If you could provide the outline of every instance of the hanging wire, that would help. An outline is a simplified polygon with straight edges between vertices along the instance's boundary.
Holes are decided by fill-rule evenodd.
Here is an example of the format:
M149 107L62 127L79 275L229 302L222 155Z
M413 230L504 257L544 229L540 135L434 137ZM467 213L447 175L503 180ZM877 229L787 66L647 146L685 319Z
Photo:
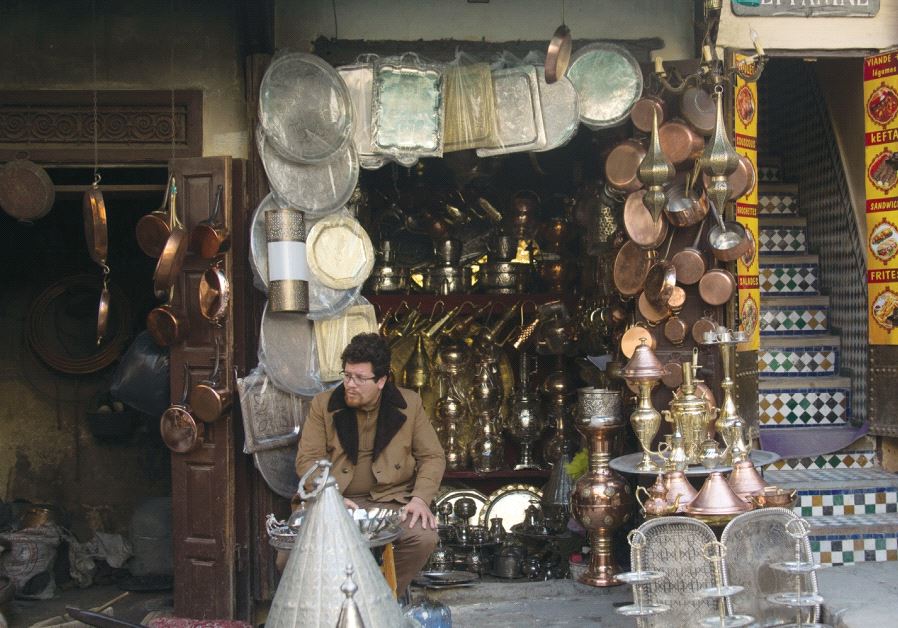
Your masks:
M171 87L170 94L170 114L171 136L171 159L174 160L176 153L176 131L175 108L175 85L174 62L175 56L174 51L175 45L174 28L170 32L170 83ZM175 12L175 0L170 0L170 23L174 24Z
M339 39L338 34L338 22L336 4L336 0L332 0L332 8L334 24L334 38L335 40Z
M98 169L98 104L97 81L97 57L96 40L97 42L95 0L91 0L92 62L92 80L93 88L92 97L93 119L93 184L96 188L100 181L100 177Z
M562 0L561 5L561 24L566 24L565 15L565 0Z

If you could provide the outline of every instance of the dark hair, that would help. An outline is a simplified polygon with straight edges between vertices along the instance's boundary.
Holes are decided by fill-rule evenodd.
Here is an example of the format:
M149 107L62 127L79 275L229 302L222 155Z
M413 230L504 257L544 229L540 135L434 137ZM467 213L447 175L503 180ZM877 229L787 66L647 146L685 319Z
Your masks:
M356 364L367 362L371 363L374 376L378 379L389 373L391 361L391 351L385 339L377 333L363 333L354 336L342 352L341 357L343 368L348 363Z

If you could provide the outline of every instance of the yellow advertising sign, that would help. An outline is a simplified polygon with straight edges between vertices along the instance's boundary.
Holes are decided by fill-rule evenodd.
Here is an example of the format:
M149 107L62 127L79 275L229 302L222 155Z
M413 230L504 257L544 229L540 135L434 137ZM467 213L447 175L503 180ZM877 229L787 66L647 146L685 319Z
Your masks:
M749 334L748 342L737 345L739 351L758 350L760 346L760 299L758 249L759 229L757 212L758 204L758 186L756 177L750 190L736 200L736 219L745 229L752 242L750 250L737 260L738 306L738 314L741 328ZM756 83L744 82L738 75L734 88L734 145L737 152L750 160L755 173L758 173L757 152L758 103ZM734 60L737 64L749 62L750 57L736 54Z
M868 322L870 344L898 345L898 52L893 51L868 57L864 62L865 176L866 206L866 228L865 246L867 254Z

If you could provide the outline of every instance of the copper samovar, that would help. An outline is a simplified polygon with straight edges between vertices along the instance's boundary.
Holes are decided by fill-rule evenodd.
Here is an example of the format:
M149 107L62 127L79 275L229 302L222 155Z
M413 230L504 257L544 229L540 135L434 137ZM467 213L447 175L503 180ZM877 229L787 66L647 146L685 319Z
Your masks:
M620 571L612 553L612 540L614 532L631 517L634 504L634 497L629 484L617 473L609 467L611 445L613 436L623 425L623 421L619 413L604 416L599 414L576 416L576 428L588 439L590 456L589 469L576 483L571 498L574 517L588 530L591 549L589 568L578 578L579 582L593 586L604 587L620 584L613 576ZM620 409L620 392L608 390L606 407Z

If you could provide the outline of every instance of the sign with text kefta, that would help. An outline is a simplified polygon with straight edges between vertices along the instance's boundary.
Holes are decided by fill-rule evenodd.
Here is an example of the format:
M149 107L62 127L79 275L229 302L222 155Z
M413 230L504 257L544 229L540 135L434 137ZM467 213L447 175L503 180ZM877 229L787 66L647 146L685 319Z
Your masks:
M760 329L759 322L760 304L759 269L757 246L759 239L759 226L757 213L758 197L757 177L755 177L749 189L736 199L736 219L744 228L751 241L751 248L737 260L738 308L741 329L748 333L748 341L737 346L738 351L758 350L760 346ZM753 171L757 174L757 144L758 110L757 83L743 81L738 75L734 89L734 146L737 152L751 161ZM734 63L741 64L748 75L753 69L747 66L753 58L737 54L734 59Z
M866 206L866 234L869 343L876 345L898 345L898 50L866 57L864 64L865 172Z

